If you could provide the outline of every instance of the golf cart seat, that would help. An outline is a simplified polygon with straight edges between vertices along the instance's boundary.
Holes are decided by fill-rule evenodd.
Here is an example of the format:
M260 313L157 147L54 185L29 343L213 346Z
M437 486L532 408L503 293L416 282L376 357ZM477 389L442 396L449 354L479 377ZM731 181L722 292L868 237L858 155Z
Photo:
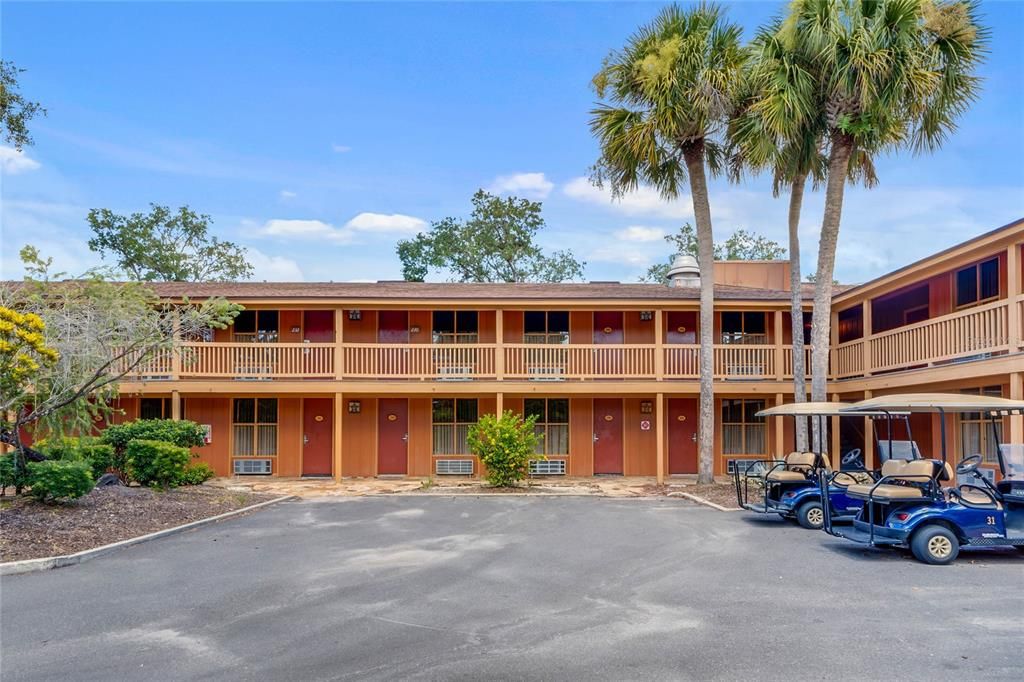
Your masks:
M934 479L943 480L951 480L952 474L949 465L935 460L911 460L907 461L891 459L883 463L881 477L891 482L879 484L854 484L847 487L847 495L863 499L870 497L889 500L914 500L924 497L924 486Z
M785 466L771 471L767 476L767 480L776 482L787 481L800 481L807 480L807 474L813 469L815 462L815 457L814 453L808 452L791 452L784 458Z
M1001 509L1002 505L995 497L976 487L968 485L964 485L956 489L955 497L958 497L969 506L997 509Z

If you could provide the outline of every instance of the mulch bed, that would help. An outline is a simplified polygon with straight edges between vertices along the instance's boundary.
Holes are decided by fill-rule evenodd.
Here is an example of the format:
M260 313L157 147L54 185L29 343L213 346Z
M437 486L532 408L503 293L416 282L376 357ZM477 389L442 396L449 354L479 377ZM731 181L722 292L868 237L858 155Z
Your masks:
M138 487L109 486L96 489L78 500L63 504L47 505L26 497L4 498L0 502L0 561L5 562L69 554L214 516L274 498L270 495L228 490L206 486L190 486L162 492Z

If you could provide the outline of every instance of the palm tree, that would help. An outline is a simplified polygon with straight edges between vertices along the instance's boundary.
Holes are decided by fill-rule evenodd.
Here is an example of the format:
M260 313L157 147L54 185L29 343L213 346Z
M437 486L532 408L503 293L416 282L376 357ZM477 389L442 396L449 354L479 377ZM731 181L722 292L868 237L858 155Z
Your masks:
M599 98L608 100L592 110L591 129L600 144L601 156L594 168L594 181L609 182L614 197L636 189L642 181L656 187L665 198L677 198L682 184L688 180L697 231L700 278L700 371L699 482L713 481L714 406L713 369L714 241L705 167L714 174L722 170L723 148L717 137L724 129L745 56L740 46L740 27L726 21L720 7L706 3L684 10L674 4L666 8L649 24L632 35L623 49L611 53L592 82Z
M808 129L819 131L828 162L824 212L819 243L812 323L812 400L827 400L831 305L835 256L846 182L855 177L849 169L866 168L866 179L874 179L870 159L875 153L909 148L915 152L936 150L978 93L981 81L974 73L985 54L989 32L978 21L976 1L967 0L795 0L777 34L781 48L795 55L797 75L790 79L777 79L763 91L757 106L768 129L790 142L801 139Z

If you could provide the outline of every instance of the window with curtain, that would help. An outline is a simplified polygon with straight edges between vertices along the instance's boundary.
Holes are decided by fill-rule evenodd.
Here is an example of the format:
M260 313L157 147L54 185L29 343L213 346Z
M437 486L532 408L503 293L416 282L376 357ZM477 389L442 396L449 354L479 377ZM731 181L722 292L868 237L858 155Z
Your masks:
M765 401L758 399L722 399L722 454L767 454L767 429L765 419L755 414L765 408Z
M524 343L553 344L569 344L569 313L565 311L524 311Z
M437 455L466 455L471 454L468 444L468 436L469 428L478 421L478 399L433 399L432 404L432 454Z
M565 456L569 454L569 399L558 398L548 399L524 399L524 416L528 418L532 416L536 417L535 432L542 437L536 448L536 453L548 456Z
M1003 424L1001 419L997 419L994 434L990 418L980 413L964 413L959 416L959 429L961 453L963 457L981 454L985 463L998 463L998 445L1001 440ZM998 397L1002 395L1001 387L996 386L961 391L965 394Z
M999 258L993 258L958 270L955 275L956 293L956 307L965 307L998 298L999 294Z
M235 398L233 406L233 457L272 457L277 455L278 445L278 400L269 398Z

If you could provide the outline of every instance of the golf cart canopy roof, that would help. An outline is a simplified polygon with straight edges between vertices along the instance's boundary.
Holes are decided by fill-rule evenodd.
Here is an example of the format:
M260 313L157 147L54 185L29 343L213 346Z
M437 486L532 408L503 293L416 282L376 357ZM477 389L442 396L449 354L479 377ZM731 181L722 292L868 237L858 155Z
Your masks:
M963 394L922 393L918 394L900 394L876 397L845 406L838 411L842 414L862 414L881 411L888 412L893 411L919 413L917 412L948 412L957 413L980 412L990 415L1024 414L1024 401L977 395Z
M760 417L777 416L835 416L846 412L846 408L851 408L855 404L839 402L798 402L784 404L759 411L756 415ZM892 412L873 411L857 411L857 415L870 416L887 416L896 413Z

